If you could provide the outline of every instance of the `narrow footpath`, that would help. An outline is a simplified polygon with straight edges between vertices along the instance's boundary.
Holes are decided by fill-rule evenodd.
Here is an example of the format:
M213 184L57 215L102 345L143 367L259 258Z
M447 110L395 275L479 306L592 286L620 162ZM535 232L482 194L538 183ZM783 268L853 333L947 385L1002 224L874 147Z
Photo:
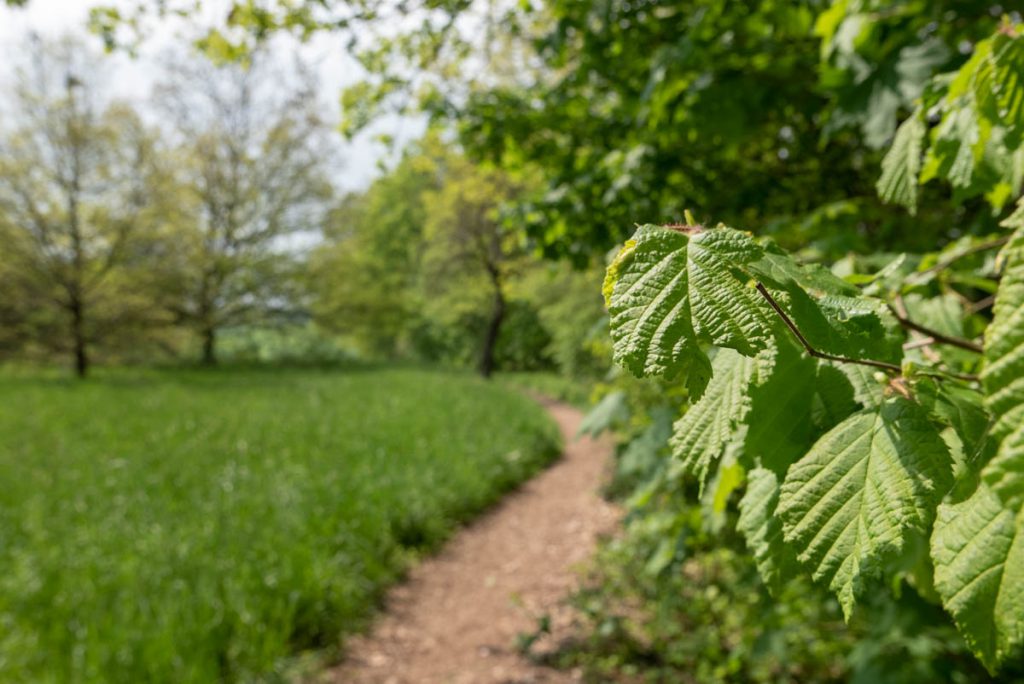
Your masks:
M495 508L457 534L438 554L411 570L408 579L389 593L384 611L369 634L351 639L347 648L347 660L325 676L323 681L350 684L520 684L576 681L577 673L559 671L533 664L516 647L518 635L536 632L541 620L548 619L555 639L570 628L572 613L564 601L578 581L577 568L590 557L600 536L614 532L619 514L616 508L600 498L598 491L612 455L609 441L575 437L582 417L580 411L561 403L543 402L560 427L566 447L562 459L503 499Z

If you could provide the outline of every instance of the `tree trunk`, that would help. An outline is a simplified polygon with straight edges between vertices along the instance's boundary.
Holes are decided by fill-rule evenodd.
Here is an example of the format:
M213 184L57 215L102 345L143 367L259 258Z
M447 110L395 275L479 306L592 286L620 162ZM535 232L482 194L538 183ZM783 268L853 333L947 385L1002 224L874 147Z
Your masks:
M216 365L217 361L216 356L216 330L211 325L202 329L202 337L203 341L202 352L202 361L203 365L210 366Z
M84 306L80 300L76 298L71 303L71 326L75 371L79 379L87 376L89 365L87 345L84 328Z
M489 378L495 369L495 351L501 327L505 314L505 300L500 286L496 286L491 318L485 336L480 360L479 371L484 378Z

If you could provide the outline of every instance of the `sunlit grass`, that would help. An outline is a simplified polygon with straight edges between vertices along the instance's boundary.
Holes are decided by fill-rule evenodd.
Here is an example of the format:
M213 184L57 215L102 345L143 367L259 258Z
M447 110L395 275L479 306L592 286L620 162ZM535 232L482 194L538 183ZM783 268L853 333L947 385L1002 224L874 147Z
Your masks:
M557 453L557 434L541 410L523 397L471 377L418 370L293 371L123 372L79 384L25 373L0 377L0 681L207 681L249 679L272 670L283 657L302 649L336 644L339 634L359 626L384 585L395 578L417 549L427 548Z

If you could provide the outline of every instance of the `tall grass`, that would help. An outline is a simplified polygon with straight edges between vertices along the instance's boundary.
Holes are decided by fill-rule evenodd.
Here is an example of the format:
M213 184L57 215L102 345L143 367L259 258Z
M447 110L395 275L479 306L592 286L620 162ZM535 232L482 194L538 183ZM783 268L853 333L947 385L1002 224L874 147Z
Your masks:
M414 551L433 544L557 453L557 432L540 409L522 397L470 377L417 370L302 371L132 372L76 384L25 374L0 376L0 681L200 682L263 679L290 653L337 643L338 635L360 625L384 585L395 579Z

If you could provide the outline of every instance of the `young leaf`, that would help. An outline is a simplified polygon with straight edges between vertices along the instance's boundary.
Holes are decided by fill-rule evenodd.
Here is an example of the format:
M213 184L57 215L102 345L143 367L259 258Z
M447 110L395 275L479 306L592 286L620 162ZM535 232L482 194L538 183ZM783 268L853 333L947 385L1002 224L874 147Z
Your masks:
M994 672L999 663L1024 642L1024 512L1007 508L991 490L982 484L971 497L960 503L939 507L931 542L932 557L935 565L935 587L970 648L989 670Z
M757 292L747 286L747 278L737 274L737 268L744 263L758 258L763 251L748 235L726 228L685 231L649 225L640 228L608 269L604 289L610 314L614 358L635 375L669 375L685 370L697 369L700 374L707 374L707 359L697 343L701 341L735 349L744 355L752 355L766 346L769 336L766 320L766 309Z
M867 578L877 574L884 560L902 549L905 534L911 530L927 530L936 505L951 484L950 457L946 446L921 407L902 398L889 398L878 406L853 414L818 440L807 455L790 467L783 484L778 507L787 541L798 546L800 560L813 566L814 579L827 582L837 594L845 614L848 618Z
M918 108L898 129L891 147L882 162L882 173L877 184L877 192L883 201L904 206L912 215L916 214L919 181L922 153L922 141L927 131L922 111Z
M1004 126L1017 141L1024 128L1024 38L1011 31L1000 31L988 40L991 44L991 49L983 54L974 79L974 91L978 106L992 121Z

